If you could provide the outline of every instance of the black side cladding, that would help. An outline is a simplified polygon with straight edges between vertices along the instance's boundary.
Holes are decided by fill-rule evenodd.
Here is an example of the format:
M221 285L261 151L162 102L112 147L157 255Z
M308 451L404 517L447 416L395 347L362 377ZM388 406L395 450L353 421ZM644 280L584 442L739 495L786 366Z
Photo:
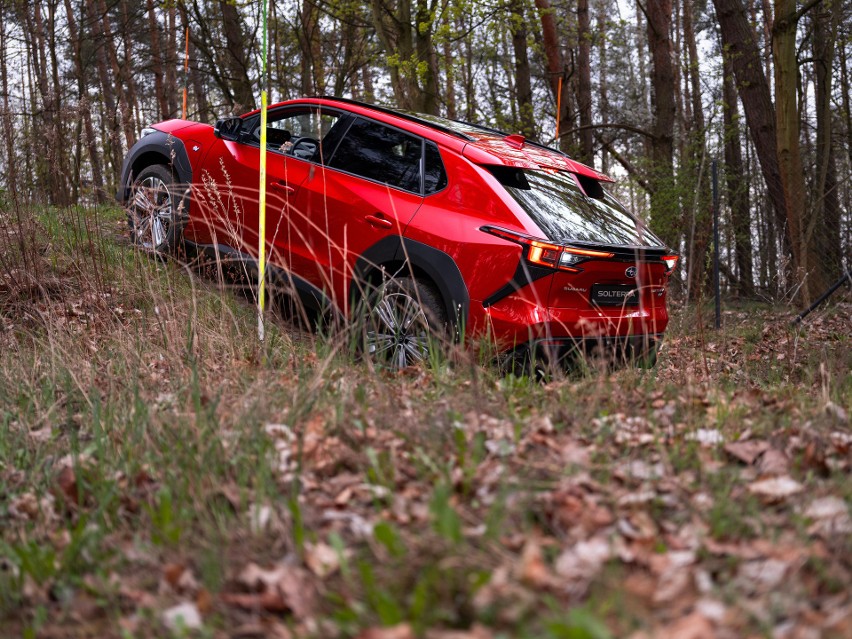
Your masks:
M350 289L354 292L360 290L360 285L369 279L370 274L377 269L389 264L401 265L393 275L416 276L415 271L419 270L426 274L434 283L440 294L451 324L458 328L467 322L470 304L470 299L466 284L458 267L452 257L444 252L419 242L398 236L387 236L366 250L356 263L355 271Z
M171 134L159 131L155 131L138 140L130 150L125 158L122 166L120 187L116 195L118 202L124 204L130 196L133 178L137 175L142 168L151 164L161 164L171 167L179 183L189 185L192 181L192 171L188 156L183 141Z
M502 287L483 301L483 307L487 308L497 303L501 300L537 280L556 272L552 269L534 265L527 263L522 257L512 278L512 279Z

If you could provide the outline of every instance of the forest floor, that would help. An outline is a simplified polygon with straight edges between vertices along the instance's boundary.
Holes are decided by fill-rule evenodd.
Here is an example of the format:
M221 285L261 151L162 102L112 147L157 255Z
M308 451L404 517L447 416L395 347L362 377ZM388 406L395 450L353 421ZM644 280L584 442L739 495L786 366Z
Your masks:
M265 344L257 343L255 310L245 299L172 263L162 264L131 249L119 210L105 209L24 215L0 212L0 633L4 637L359 637L366 639L604 638L851 637L852 633L852 425L852 302L848 290L793 329L791 309L726 301L721 331L713 331L710 310L676 308L656 369L589 370L543 383L501 374L464 352L395 374L375 370L340 350L339 341L302 333L279 321L269 322Z

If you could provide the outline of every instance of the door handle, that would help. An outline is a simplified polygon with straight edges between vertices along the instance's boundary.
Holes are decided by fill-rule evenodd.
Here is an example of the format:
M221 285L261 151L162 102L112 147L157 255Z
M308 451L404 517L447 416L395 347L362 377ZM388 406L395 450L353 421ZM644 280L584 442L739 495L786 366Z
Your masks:
M389 229L393 227L393 222L380 216L382 214L377 214L375 215L368 215L364 218L367 222L373 226L381 228Z
M282 181L273 182L270 186L274 189L281 191L287 194L293 194L297 191L295 188Z

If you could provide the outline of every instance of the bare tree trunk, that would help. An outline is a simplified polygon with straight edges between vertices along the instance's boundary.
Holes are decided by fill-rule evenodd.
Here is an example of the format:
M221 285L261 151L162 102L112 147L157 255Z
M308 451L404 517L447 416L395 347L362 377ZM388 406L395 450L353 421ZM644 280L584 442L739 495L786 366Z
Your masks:
M798 66L796 56L796 0L775 0L775 15L772 46L775 71L776 111L776 131L778 162L786 207L787 223L791 239L794 265L798 273L797 278L802 284L799 297L802 305L807 305L813 298L830 285L824 266L823 259L814 243L809 241L808 214L806 210L805 185L800 146L800 124L798 99Z
M236 4L230 0L220 0L219 5L222 13L223 29L226 40L225 60L228 74L228 83L232 91L233 102L231 106L234 112L238 113L254 109L255 103L253 90L248 71L249 63L247 54L246 39L244 34L240 17Z
M712 228L711 207L709 188L705 122L702 102L697 47L693 23L694 17L694 8L692 0L683 0L682 9L683 38L687 53L688 65L686 70L690 95L691 118L688 122L688 146L689 166L687 182L692 188L684 189L685 193L690 194L691 203L696 209L692 212L695 217L693 247L693 253L690 257L689 271L691 279L688 288L691 294L699 295L699 289L710 285L706 256L711 243Z
M68 175L66 169L68 161L67 152L70 147L62 142L67 138L64 132L65 124L62 115L62 98L63 92L59 76L60 65L58 59L56 35L57 28L56 15L59 0L48 0L47 42L50 54L50 60L52 87L51 91L52 97L51 105L54 115L54 136L57 143L55 171L59 174L54 176L59 192L59 198L57 202L61 205L66 205L70 202L68 198L69 186L67 180ZM75 139L80 139L78 135Z
M188 82L191 84L193 93L195 97L197 109L192 118L208 124L211 120L211 110L208 104L206 88L201 75L198 69L198 63L194 55L193 47L194 39L190 37L189 47L190 53L189 75ZM179 7L180 11L182 29L185 33L189 22L185 5L182 2Z
M167 54L165 64L165 85L168 110L164 117L173 118L178 117L179 111L178 103L177 70L180 63L177 53L177 24L175 2L168 2L167 43Z
M5 7L0 4L0 85L2 85L3 106L2 123L6 153L6 186L12 196L13 200L17 201L18 194L17 163L14 129L9 99L9 82L7 62L7 45L5 13Z
M91 106L85 81L85 71L82 59L80 35L71 3L71 0L64 0L70 41L72 47L79 100L79 109L81 113L86 138L86 142L92 173L95 201L99 204L103 203L106 199L100 153L92 122L91 111Z
M832 72L839 17L839 13L835 8L833 12L823 6L816 9L813 18L813 50L815 81L816 119L816 160L815 201L812 224L813 230L808 233L809 242L816 244L822 256L828 281L835 281L843 271L840 235L840 208L837 192L836 164L832 142ZM821 294L819 289L815 294Z
M454 120L458 118L455 91L455 72L453 55L451 42L449 37L445 37L443 43L443 52L445 75L446 80L445 85L445 101L447 117ZM448 32L451 26L448 17L444 23L444 27Z
M154 77L155 96L157 101L158 113L156 118L160 120L168 118L169 109L167 100L164 89L164 74L163 63L161 55L159 33L159 26L154 8L154 4L153 0L147 0L147 5L149 28L152 56L151 64Z
M672 43L670 37L672 10L671 0L650 0L647 4L648 40L652 63L652 78L654 114L650 173L651 195L651 211L657 230L670 246L677 247L679 243L681 222L674 180L673 147L673 135L676 112L674 97L672 53Z
M129 110L129 119L133 143L128 137L128 147L135 143L136 135L139 131L138 122L141 116L136 91L136 82L134 77L132 44L131 33L129 27L130 21L127 0L121 0L120 7L124 24L120 31L123 47L124 60L120 70Z
M776 136L775 109L772 102L769 84L763 70L763 61L741 0L714 0L721 33L723 46L730 51L737 88L763 177L767 187L767 192L775 213L775 225L778 230L787 229L783 236L786 251L791 251L793 236L787 226L787 210L778 161L778 147Z
M744 296L751 296L753 292L753 275L751 229L747 180L740 141L739 117L737 97L733 74L733 66L729 54L723 54L723 112L725 143L725 173L727 197L731 212L738 280L737 284L739 293Z
M598 45L599 67L598 77L599 93L599 109L602 122L610 122L607 71L607 42L606 38L607 30L607 9L605 5L601 3L598 15ZM609 154L607 148L605 147L600 150L601 160L601 171L606 174L609 169Z
M524 8L525 4L524 0L510 0L509 4L513 51L515 62L515 87L517 95L517 104L519 112L519 128L521 133L528 138L535 138L535 123L532 96L531 75L527 44L527 32Z
M106 117L101 120L103 130L109 121L108 135L102 135L102 139L106 140L112 171L111 181L118 182L121 165L122 151L121 146L119 117L114 90L115 85L109 74L105 55L102 51L94 54ZM104 39L100 21L97 19L98 13L95 7L94 0L85 0L86 15L82 18L91 25L95 46L104 47Z
M310 35L316 27L316 16L314 3L309 0L304 0L301 5L300 20L300 28L298 34L298 39L301 52L300 60L301 82L302 95L312 95L315 93L313 80L311 39Z
M544 52L547 65L547 73L551 90L558 107L556 117L559 124L560 136L558 142L560 150L567 151L572 147L569 135L561 135L566 131L570 130L571 119L569 114L570 100L569 96L570 92L569 78L558 37L554 12L548 0L535 0L535 4L538 9L542 28L542 35Z
M41 12L41 2L34 2L31 13L26 7L22 12L24 16L26 27L24 35L41 102L41 120L43 124L42 132L45 138L44 152L37 163L37 181L45 186L50 204L63 204L64 197L58 178L60 171L58 164L57 146L59 142L56 122L58 115L55 111L55 101L48 84L46 51L48 47L44 34L44 27ZM37 102L33 100L32 104L36 106Z
M593 152L592 109L591 65L591 54L592 34L588 0L578 0L577 6L578 28L578 56L577 60L578 82L577 90L579 121L581 129L579 134L580 144L580 161L592 166L594 162Z

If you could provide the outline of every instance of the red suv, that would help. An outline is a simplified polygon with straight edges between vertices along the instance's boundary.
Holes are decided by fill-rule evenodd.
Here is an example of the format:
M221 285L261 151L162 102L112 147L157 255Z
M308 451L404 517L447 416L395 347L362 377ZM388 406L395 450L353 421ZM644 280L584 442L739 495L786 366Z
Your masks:
M616 346L619 353L652 358L667 325L666 284L679 258L605 190L609 178L555 150L517 136L474 125L336 98L311 98L285 102L269 107L267 129L267 190L266 239L270 284L300 300L304 309L348 319L365 318L365 350L401 368L426 356L430 335L487 336L503 352L545 354L558 357L582 349ZM125 159L118 199L127 206L132 235L139 245L156 253L173 252L180 244L255 269L258 247L260 113L256 111L210 125L172 119L149 127Z

